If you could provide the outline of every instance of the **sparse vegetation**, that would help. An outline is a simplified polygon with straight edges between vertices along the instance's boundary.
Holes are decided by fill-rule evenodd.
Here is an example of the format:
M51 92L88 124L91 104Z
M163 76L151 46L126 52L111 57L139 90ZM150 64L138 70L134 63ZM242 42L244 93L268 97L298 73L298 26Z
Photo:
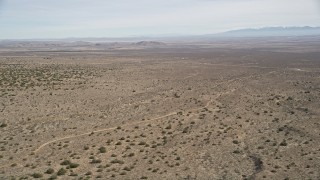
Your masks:
M290 47L279 48L281 39L277 39L277 47L267 48L269 41L263 43L264 48L259 47L259 42L252 40L244 40L243 46L235 43L236 49L224 48L230 42L203 43L197 50L198 45L185 44L186 48L174 43L168 44L167 48L129 49L122 48L121 43L114 45L99 42L98 51L93 44L90 53L85 52L86 45L73 47L77 42L69 45L70 52L59 52L60 46L51 47L49 43L45 50L51 52L37 51L38 46L27 52L23 50L16 52L3 49L0 53L0 139L0 179L192 179L214 177L224 179L290 179L298 177L302 179L317 179L318 157L320 152L317 129L319 113L317 109L320 81L317 74L319 63L315 52L309 54L307 41L298 41L295 36L295 43L290 43ZM303 49L298 49L297 44L305 45ZM294 67L299 67L302 71L296 71Z

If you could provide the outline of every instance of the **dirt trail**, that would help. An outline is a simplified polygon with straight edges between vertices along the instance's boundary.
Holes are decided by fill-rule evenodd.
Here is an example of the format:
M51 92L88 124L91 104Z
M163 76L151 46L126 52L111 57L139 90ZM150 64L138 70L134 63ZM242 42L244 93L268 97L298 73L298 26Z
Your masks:
M43 148L48 145L55 142L68 139L79 137L91 134L91 133L95 133L108 131L117 129L118 126L114 127L108 128L92 131L76 135L67 136L52 140L45 143L38 147L34 152L36 153ZM158 117L148 120L138 121L136 122L123 125L122 127L127 127L142 124L153 122L157 120L172 116L177 114L178 112L175 111L168 114ZM202 107L185 110L185 112L201 110L201 109L206 108L210 105L213 100L209 100L206 105Z
M46 146L55 142L68 139L75 138L91 134L92 133L104 132L106 131L115 130L118 126L114 127L106 128L103 129L92 131L76 135L72 135L63 137L49 141L39 146L34 152L36 153ZM175 115L179 112L175 111L170 113L159 117L153 118L149 120L138 121L136 122L123 125L122 127L126 127L131 126L148 123L161 119L171 116ZM183 111L185 112L190 112L200 110L204 108L206 108L216 99L212 99L208 101L205 106L200 107L186 110ZM225 94L227 94L234 91L236 89L233 89L233 90L222 93L217 94L215 98L217 98ZM216 87L222 84L222 83L215 85L215 87ZM234 81L237 79L232 79L234 80L230 80L230 81ZM228 83L230 83L229 80Z
M102 129L88 132L76 135L67 136L52 140L45 143L38 147L34 152L36 153L43 148L48 145L55 142L63 140L68 139L79 137L91 134L92 133L104 132L105 131L115 130L118 126L116 127L114 127ZM156 120L171 116L176 114L178 112L172 112L172 113L162 116L145 121L140 121L128 124L123 125L122 127L133 126L131 125L136 125L149 122L156 121Z
M80 137L91 134L92 133L104 132L106 131L115 130L118 126L117 127L113 127L101 129L84 133L76 135L72 135L66 136L48 141L39 146L38 148L34 150L34 153L37 153L48 145L58 141L75 138ZM216 102L218 101L216 99L224 95L234 92L237 89L231 89L231 90L216 94L214 98L210 99L206 104L206 105L201 107L184 110L184 112L194 111L201 110L201 109L209 107L211 103ZM172 116L177 114L177 110L168 114L161 116L148 120L140 121L123 125L122 127L127 127L135 125L143 124L152 122L161 119ZM231 83L237 82L254 77L256 75L251 75L243 77L233 79L220 83L216 84L213 88L224 85L227 85L229 88ZM277 72L275 71L271 71L265 74L266 75L267 74ZM10 165L8 163L7 165L1 166L0 167L1 168L8 166Z
M80 134L76 135L72 135L59 138L46 142L38 147L34 152L36 153L38 152L46 146L55 142L68 139L75 138L91 134L92 133L104 132L106 131L115 130L118 126L117 127L103 128L105 129L96 130ZM148 120L139 121L123 125L123 127L125 127L142 124L148 123L161 119L171 116L175 115L179 112L175 111L168 114ZM233 89L226 92L221 93L217 94L215 98L208 101L206 105L202 107L195 108L186 110L183 111L185 112L190 112L200 110L204 108L206 108L216 99L221 96L232 92L236 90L237 89ZM226 85L230 86L230 83L243 80L246 79L251 78L255 75L251 75L245 77L232 79L228 81L220 83L214 86L213 88L226 84ZM276 71L270 71L272 72L268 72L267 74L275 72Z

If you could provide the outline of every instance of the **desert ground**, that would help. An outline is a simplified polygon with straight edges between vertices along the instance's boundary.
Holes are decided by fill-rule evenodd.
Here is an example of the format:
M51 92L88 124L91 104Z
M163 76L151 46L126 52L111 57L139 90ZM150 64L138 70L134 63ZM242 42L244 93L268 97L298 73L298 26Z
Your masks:
M221 179L278 179L285 180L320 179L320 41L311 38L299 39L284 39L254 39L234 41L167 43L146 42L132 43L88 43L84 42L70 43L10 43L0 45L0 179L179 179L216 180Z

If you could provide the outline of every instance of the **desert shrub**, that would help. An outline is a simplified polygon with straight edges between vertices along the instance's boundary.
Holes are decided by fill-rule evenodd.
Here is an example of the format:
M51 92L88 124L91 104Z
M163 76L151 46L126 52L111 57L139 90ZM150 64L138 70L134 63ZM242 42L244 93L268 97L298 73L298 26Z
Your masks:
M121 145L122 143L120 141L115 144L116 145Z
M90 176L88 175L92 175L92 172L90 171L89 171L84 175Z
M38 173L33 173L31 176L34 178L42 178L44 176L42 174Z
M233 153L235 154L239 154L241 152L238 150L234 150Z
M74 163L70 163L69 166L71 168L76 168L80 165L75 163Z
M91 162L91 164L95 164L103 162L99 159L93 159Z
M54 173L54 169L50 168L48 169L47 169L45 173L47 174L51 174Z
M113 163L111 164L116 164L116 163L120 164L124 164L125 163L121 160L115 159L109 162Z
M278 145L283 146L287 146L287 142L284 140Z
M73 172L69 175L72 176L77 176L79 175Z
M52 180L57 179L57 175L53 175L49 177L48 180Z
M63 168L59 169L59 171L57 173L58 176L61 176L66 174L66 170Z
M190 127L185 127L182 132L183 133L187 133L189 128Z
M142 141L137 144L139 145L145 145L147 143L143 141Z
M240 141L236 140L231 141L235 144L239 144L239 142Z
M126 172L121 172L120 175L126 175Z
M172 127L170 123L165 129L171 129Z
M68 160L64 160L64 161L59 164L61 165L69 165L71 162Z
M100 147L99 150L100 153L106 153L106 148L104 147Z

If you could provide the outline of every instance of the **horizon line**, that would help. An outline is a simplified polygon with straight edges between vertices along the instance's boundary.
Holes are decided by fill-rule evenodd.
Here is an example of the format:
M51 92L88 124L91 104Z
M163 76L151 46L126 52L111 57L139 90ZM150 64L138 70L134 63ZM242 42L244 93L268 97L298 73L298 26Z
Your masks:
M307 26L271 26L257 27L237 28L225 31L217 32L218 33L188 34L181 34L175 33L159 34L139 35L118 36L114 37L110 36L86 36L80 37L82 36L74 37L69 37L49 38L42 37L36 38L0 38L0 41L17 41L21 40L25 41L29 41L33 40L37 41L50 40L62 40L83 39L126 39L147 38L180 38L198 36L213 36L217 35L216 37L224 37L222 36L218 36L218 35L222 35L231 32L245 30L261 30L270 28L280 28L284 29L297 28L310 28L315 29L319 28L320 30L320 26L311 26L305 25ZM245 36L243 37L247 37L249 36ZM320 31L319 34L320 36Z

